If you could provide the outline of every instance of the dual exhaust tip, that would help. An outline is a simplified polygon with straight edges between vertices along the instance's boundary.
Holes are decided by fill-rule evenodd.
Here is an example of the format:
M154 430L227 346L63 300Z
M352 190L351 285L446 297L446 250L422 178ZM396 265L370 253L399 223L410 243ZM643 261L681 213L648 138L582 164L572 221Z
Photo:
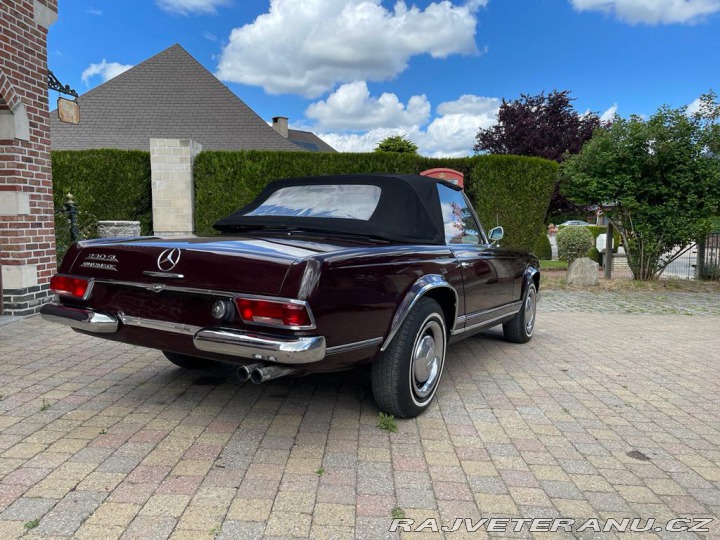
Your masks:
M236 374L241 384L249 380L255 384L260 384L270 380L295 373L296 369L278 365L267 365L258 363L258 364L245 365L238 368Z

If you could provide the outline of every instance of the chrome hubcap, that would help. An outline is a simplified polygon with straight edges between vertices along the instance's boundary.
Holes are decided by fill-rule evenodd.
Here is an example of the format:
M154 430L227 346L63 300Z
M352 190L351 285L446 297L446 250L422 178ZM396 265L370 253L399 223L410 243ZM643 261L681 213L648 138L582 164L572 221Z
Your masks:
M411 375L413 386L413 391L418 398L423 399L432 393L440 377L444 355L444 333L438 321L430 320L423 328L415 344L412 357Z
M525 320L526 325L525 327L526 333L529 337L532 334L534 326L536 309L536 292L534 288L531 288L528 293L525 304Z

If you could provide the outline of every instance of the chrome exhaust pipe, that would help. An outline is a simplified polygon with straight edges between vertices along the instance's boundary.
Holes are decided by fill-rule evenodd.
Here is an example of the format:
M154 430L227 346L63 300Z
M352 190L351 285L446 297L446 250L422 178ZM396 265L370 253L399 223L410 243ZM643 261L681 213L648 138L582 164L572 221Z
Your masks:
M256 367L251 371L250 380L255 384L260 384L276 378L295 373L297 369L278 365L266 365L264 366Z
M236 372L236 375L241 385L247 382L251 378L251 374L254 369L258 368L263 366L263 364L257 363L256 364L244 365L239 367Z

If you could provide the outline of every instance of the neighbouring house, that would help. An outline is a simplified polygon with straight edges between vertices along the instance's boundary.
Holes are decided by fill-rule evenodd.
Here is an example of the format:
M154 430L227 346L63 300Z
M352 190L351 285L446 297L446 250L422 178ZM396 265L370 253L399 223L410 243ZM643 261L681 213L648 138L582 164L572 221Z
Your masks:
M315 152L336 152L336 150L329 145L314 133L307 131L288 129L288 118L279 116L272 119L275 131L296 145L300 146L304 150Z
M168 138L191 139L201 144L204 150L244 150L255 149L270 150L332 152L336 151L311 132L288 129L288 118L274 117L272 128L228 88L177 43L176 44L93 89L78 98L80 109L80 123L76 125L60 122L55 111L51 112L51 145L53 150L80 150L98 148L108 148L148 150L150 138Z

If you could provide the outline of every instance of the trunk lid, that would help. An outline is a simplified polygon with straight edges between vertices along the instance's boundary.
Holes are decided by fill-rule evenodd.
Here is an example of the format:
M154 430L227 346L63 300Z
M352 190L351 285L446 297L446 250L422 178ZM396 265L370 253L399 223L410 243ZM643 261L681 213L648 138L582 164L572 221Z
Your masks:
M297 242L279 242L268 239L248 237L210 237L172 240L157 239L117 240L95 240L77 243L78 251L69 253L61 268L62 273L108 280L153 284L158 283L177 286L258 294L275 295L279 293L288 270L294 263L320 253L342 248L338 246Z

